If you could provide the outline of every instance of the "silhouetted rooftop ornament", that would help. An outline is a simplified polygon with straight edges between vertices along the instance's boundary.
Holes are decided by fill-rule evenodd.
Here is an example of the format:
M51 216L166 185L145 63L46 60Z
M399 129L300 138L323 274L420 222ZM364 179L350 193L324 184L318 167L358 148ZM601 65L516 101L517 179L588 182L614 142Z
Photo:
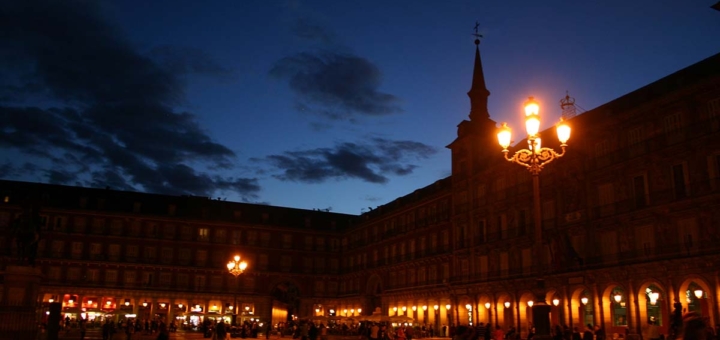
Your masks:
M483 37L482 35L478 33L479 26L479 22L476 21L474 28L474 31L473 36L475 36L476 37L475 42L476 45L479 45L480 41L480 40L478 39Z
M577 114L576 108L575 105L575 98L569 96L569 94L567 90L566 93L566 97L560 100L560 104L562 111L562 118L566 120L576 116Z

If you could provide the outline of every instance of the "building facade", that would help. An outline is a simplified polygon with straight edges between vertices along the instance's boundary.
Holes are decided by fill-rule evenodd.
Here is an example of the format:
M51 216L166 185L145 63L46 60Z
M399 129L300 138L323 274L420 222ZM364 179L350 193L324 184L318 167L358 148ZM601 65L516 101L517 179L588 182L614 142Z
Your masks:
M43 275L42 293L38 297L38 310L51 301L62 301L63 312L76 317L120 317L127 314L197 322L207 317L246 320L281 322L291 317L334 316L357 320L373 317L408 317L437 330L450 325L486 323L518 329L523 337L531 326L536 280L541 274L546 282L545 300L551 305L551 324L582 327L587 324L604 326L608 334L643 333L652 319L667 334L675 304L683 310L700 312L713 325L720 324L720 161L720 53L601 106L569 119L573 134L566 156L545 168L540 176L543 238L540 267L533 258L534 233L532 176L523 168L506 162L496 141L497 124L491 118L478 41L470 95L470 119L459 123L457 137L448 147L452 154L452 175L359 216L221 201L197 197L179 197L7 181L0 181L0 221L5 249L3 267L15 262L18 251L12 232L24 216L35 216L42 235L35 262ZM235 279L224 266L236 252L248 261L249 269Z

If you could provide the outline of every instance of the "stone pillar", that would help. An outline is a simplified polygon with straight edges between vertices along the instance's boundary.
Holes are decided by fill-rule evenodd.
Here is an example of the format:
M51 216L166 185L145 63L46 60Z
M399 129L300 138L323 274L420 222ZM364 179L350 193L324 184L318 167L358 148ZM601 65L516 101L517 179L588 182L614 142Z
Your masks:
M0 298L0 321L0 340L29 339L35 339L37 331L36 318L36 310L38 303L38 297L41 279L41 274L40 269L28 266L7 266L4 276L4 285L2 295Z

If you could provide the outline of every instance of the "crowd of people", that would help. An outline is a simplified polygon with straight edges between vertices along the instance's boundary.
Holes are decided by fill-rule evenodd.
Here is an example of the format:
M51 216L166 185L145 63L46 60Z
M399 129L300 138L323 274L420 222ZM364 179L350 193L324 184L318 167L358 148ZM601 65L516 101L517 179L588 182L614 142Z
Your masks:
M201 328L205 337L220 340L231 338L257 338L261 331L268 340L271 334L284 335L291 335L294 340L328 340L329 334L348 335L359 335L361 340L410 340L432 336L449 337L453 340L521 340L521 334L513 327L504 329L498 325L480 323L473 326L442 326L440 330L441 334L433 334L433 327L405 325L395 325L385 322L363 322L351 325L343 324L318 324L308 321L281 323L274 325L268 324L261 330L262 324L246 321L238 325L230 325L221 320L217 321L206 319ZM663 334L657 322L651 320L643 330L643 334L634 335L639 339L650 340L720 340L720 324L713 329L708 319L694 312L684 313L680 325L668 334ZM177 328L174 324L167 325L163 320L124 319L118 322L107 320L101 325L103 340L132 340L134 334L157 335L157 340L168 340L170 332ZM627 331L622 334L614 333L608 337L603 326L587 324L583 327L562 325L553 326L550 334L553 340L628 340L630 336ZM68 332L72 329L78 329L82 340L88 327L99 327L98 321L75 320L67 317L61 321L61 328ZM535 329L531 327L525 339L530 340L535 336Z
M78 319L67 316L60 321L60 330L67 336L72 332L78 331L80 340L84 340L88 329L91 328L100 328L103 340L132 340L136 334L150 335L152 336L157 335L157 340L165 340L169 339L169 333L177 328L173 322L169 326L162 320L156 320L122 319L117 322L107 319L103 322L95 319L89 321L83 318ZM45 332L47 325L41 325L41 332Z

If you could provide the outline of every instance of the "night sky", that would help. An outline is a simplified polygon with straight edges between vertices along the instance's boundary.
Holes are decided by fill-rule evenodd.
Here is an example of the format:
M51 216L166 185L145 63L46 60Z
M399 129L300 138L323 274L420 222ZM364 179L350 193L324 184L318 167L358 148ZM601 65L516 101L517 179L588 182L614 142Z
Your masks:
M544 128L556 122L560 114L558 102L568 90L581 109L591 109L719 52L720 48L720 11L710 8L716 0L570 1L131 1L29 1L0 0L0 178L179 195L197 195L237 201L356 214L391 201L450 175L450 152L445 147L455 139L457 124L468 117L470 106L466 93L470 89L474 54L473 29L477 20L482 38L480 47L489 96L490 117L497 122L508 121L517 133L523 129L521 106L529 95L540 101Z

